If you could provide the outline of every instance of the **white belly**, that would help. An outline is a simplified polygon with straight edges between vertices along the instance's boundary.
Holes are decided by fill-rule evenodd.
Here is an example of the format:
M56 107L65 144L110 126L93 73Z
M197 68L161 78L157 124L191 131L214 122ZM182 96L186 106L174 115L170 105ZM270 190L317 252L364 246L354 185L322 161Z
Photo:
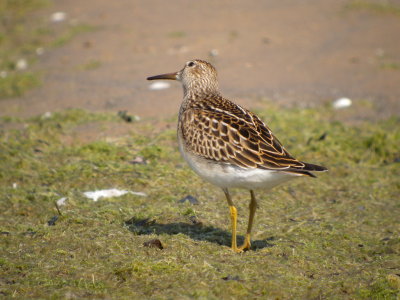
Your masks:
M251 169L247 169L229 164L221 164L201 158L184 150L181 138L178 136L180 152L191 168L201 177L205 180L221 188L230 188L259 189L270 189L277 185L299 176L295 174L278 171L268 170L256 168Z

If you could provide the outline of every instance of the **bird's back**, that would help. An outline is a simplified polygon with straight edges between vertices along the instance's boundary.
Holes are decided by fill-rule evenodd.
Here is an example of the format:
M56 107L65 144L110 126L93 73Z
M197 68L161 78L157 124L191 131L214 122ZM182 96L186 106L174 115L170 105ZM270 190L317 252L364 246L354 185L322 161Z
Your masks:
M230 164L244 168L255 168L289 172L307 176L315 176L309 171L325 171L326 167L301 162L289 154L265 123L260 120L256 115L218 94L212 95L202 95L186 98L182 104L180 122L178 129L184 140L187 150L200 157L217 162Z

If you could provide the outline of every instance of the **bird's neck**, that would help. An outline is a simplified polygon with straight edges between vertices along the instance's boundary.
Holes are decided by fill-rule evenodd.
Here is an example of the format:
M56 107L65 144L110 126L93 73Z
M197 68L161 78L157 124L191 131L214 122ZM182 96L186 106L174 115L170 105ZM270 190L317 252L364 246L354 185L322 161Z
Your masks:
M207 78L201 78L197 80L183 80L182 82L183 86L184 98L195 98L209 96L207 95L219 94L218 89L218 83L216 79L214 80L210 80Z
M219 95L219 91L213 87L199 87L193 88L185 86L183 86L184 99L195 99L208 98L214 95L216 96Z

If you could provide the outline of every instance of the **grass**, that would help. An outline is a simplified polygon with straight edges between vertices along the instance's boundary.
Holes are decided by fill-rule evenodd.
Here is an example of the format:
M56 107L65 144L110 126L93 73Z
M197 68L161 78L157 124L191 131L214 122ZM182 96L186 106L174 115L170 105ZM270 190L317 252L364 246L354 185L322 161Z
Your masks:
M82 24L65 24L54 26L45 17L40 18L37 13L41 8L51 5L51 1L45 0L2 0L0 3L0 98L8 98L21 96L27 91L41 84L40 74L32 69L32 65L36 62L38 54L52 47L61 46L68 42L79 34L93 30L94 28L88 25ZM23 69L18 67L18 61L24 61L26 66Z
M358 0L354 0L356 1L351 1L347 4L345 5L345 9L348 10L361 10L371 12L377 14L389 15L400 16L400 8L397 4L391 3L387 1L372 1Z
M168 32L168 36L172 38L182 38L186 36L187 35L186 32L182 31L173 31L169 33Z
M0 2L0 71L2 75L0 78L0 98L21 96L27 90L41 83L36 73L26 70L19 70L17 66L19 60L23 59L27 61L28 66L34 62L36 58L35 52L37 48L41 46L41 41L46 33L42 29L42 24L39 20L32 18L32 14L37 10L49 4L44 0L26 0L22 1L18 0L5 0Z
M67 29L67 30L58 37L52 42L52 45L56 47L60 47L71 41L73 38L80 34L89 32L93 32L96 28L92 26L85 24L79 24L71 26Z
M91 60L86 63L80 66L79 65L79 69L87 71L95 70L101 67L102 63L98 60Z
M184 163L177 150L175 130L155 127L148 121L126 123L116 116L71 110L31 119L1 118L0 151L0 295L6 298L45 298L204 299L260 298L277 299L345 298L352 299L395 299L399 296L400 280L399 197L400 119L394 118L372 124L347 125L333 120L334 112L325 107L318 110L283 110L270 106L258 112L270 125L290 151L304 160L325 165L331 170L317 179L300 179L271 191L257 192L260 207L256 215L252 250L239 255L230 252L229 212L222 192L201 180ZM83 196L81 192L112 187L145 192L147 197L128 195L93 202ZM232 194L239 211L239 232L243 234L247 221L248 192L236 191ZM144 247L143 242L158 238L164 246L163 250ZM68 197L67 205L60 207L62 215L58 214L53 202L62 197ZM198 198L199 205L178 202L188 194ZM115 136L115 128L129 127L129 134ZM90 139L79 138L84 128L92 128ZM130 164L136 156L143 156L147 164ZM49 226L47 221L58 215L54 226ZM175 120L167 120L168 128L174 128Z
M26 91L39 85L41 82L36 73L32 72L12 72L12 73L3 78L0 78L0 98L15 97L23 95Z
M400 63L394 62L383 62L380 67L383 69L388 70L400 70Z

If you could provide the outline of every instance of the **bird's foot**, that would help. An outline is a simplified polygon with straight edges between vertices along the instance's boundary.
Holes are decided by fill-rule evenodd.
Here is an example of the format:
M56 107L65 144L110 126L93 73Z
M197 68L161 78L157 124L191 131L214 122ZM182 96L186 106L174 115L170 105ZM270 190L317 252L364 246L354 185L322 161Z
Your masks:
M236 247L231 247L232 251L236 253L242 253L243 252L243 248L242 250L240 246L238 249L237 245Z
M232 244L232 245L231 249L236 253L242 253L242 252L250 249L251 245L250 236L246 236L245 240L242 246L238 247L237 248L236 244Z
M245 240L242 246L238 247L238 251L239 249L241 253L243 251L245 250L249 250L251 246L250 236L248 235L246 235Z

